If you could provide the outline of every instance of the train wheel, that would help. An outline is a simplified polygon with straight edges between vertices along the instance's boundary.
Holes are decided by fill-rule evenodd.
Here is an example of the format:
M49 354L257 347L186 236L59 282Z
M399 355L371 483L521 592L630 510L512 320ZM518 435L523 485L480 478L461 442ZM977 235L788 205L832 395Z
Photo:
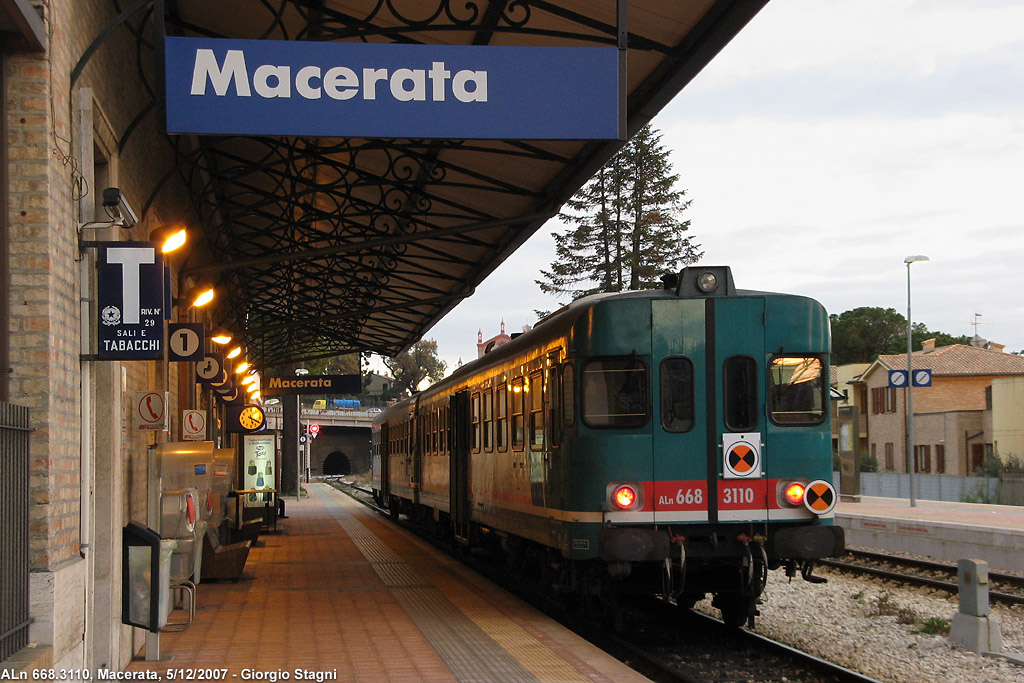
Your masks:
M752 617L754 609L754 599L740 594L717 594L712 604L719 609L723 621L727 627L737 629L741 627Z

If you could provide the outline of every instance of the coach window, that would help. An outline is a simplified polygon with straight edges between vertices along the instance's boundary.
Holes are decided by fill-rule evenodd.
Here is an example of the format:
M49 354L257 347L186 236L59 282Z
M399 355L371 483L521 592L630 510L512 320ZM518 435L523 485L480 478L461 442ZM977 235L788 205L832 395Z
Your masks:
M506 385L502 384L495 392L495 405L496 423L495 442L497 450L502 451L506 451L508 442L507 431L508 426L507 421L508 408L507 403L507 390Z
M489 390L483 393L482 398L483 402L482 406L483 420L483 449L486 451L491 451L493 446L493 429L492 392Z
M471 435L472 451L479 452L481 443L480 402L480 393L473 393L471 400Z
M435 408L431 410L431 444L430 449L432 454L435 455L438 453L439 447L438 422L439 424L439 410Z
M438 426L438 437L440 438L440 442L438 446L438 451L442 454L447 453L447 405L445 405L441 410L440 424Z
M758 425L757 407L758 397L757 368L755 359L748 356L733 356L726 359L723 368L723 383L724 419L726 427L737 432L750 431Z
M589 360L581 369L582 377L581 396L583 421L588 427L603 428L634 428L643 426L648 421L648 369L637 356Z
M822 423L826 415L826 387L823 364L820 358L781 356L771 359L769 370L770 415L773 422L782 425L810 425Z
M574 400L575 388L574 366L568 362L563 368L562 373L562 414L565 426L572 426L575 421L575 404Z
M515 378L512 383L512 391L511 395L512 401L511 411L512 443L513 449L517 451L523 451L525 441L524 408L524 382L522 378Z
M662 361L660 371L660 386L661 420L665 430L671 432L686 432L694 427L694 368L691 360L684 357L672 357Z
M543 371L536 371L529 376L530 428L530 442L531 450L542 450L544 442L544 428L543 409L544 405L543 386Z

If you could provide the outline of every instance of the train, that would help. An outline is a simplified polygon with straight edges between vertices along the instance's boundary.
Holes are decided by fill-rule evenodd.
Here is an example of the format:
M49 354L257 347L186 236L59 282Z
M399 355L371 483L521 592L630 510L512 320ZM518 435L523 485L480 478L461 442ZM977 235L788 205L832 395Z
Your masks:
M535 580L547 594L612 604L624 595L663 595L688 608L709 595L729 626L752 625L771 569L817 583L815 561L845 553L844 529L835 524L829 393L830 321L821 303L804 296L736 289L729 266L690 267L662 276L662 288L586 296L547 316L529 330L422 391L387 408L372 422L371 483L378 504L464 546L497 548L513 571Z

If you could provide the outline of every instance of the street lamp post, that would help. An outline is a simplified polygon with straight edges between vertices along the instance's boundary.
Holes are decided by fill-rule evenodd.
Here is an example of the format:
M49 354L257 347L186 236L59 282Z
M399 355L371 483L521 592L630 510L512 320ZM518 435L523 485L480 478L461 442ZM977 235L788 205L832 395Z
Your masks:
M912 344L911 290L910 265L915 262L930 261L929 257L922 255L910 255L904 259L907 269L907 415L906 454L907 452L910 495L910 506L916 506L916 500L914 492L914 481L915 459L913 449L914 442L913 429L913 391Z

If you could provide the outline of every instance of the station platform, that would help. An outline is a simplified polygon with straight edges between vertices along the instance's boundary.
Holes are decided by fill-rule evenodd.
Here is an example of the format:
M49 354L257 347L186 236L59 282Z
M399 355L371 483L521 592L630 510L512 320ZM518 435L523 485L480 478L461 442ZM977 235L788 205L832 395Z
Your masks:
M939 560L954 562L960 559L983 559L995 570L1024 572L1024 507L918 500L912 508L908 499L863 497L859 502L840 501L835 510L836 523L845 528L847 545L931 557Z
M191 670L227 668L224 680L451 681L614 681L618 683L649 680L423 541L327 485L314 482L305 486L310 495L301 501L287 500L287 518L279 523L277 533L265 534L251 552L239 583L203 583L198 586L196 619L188 630L160 635L161 661L144 661L140 653L127 669L131 672L155 671L164 681Z

